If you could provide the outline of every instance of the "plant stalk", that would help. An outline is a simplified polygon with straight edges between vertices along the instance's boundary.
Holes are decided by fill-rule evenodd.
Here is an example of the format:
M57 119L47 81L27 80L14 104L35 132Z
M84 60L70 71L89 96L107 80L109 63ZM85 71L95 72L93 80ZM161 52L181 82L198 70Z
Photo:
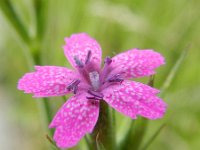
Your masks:
M114 133L111 116L110 110L107 103L102 100L101 102L100 100L100 111L98 120L96 125L92 134L93 143L94 147L95 150L103 149L110 150L114 150L114 141L115 141L114 137ZM100 147L104 147L105 148L100 148ZM99 146L100 145L102 146Z

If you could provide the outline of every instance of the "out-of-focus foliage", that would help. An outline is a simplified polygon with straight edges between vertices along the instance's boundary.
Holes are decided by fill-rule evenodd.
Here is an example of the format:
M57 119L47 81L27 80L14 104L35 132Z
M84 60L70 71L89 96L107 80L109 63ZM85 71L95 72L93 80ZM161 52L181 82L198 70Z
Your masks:
M31 95L26 95L16 89L18 79L25 73L33 69L32 62L27 52L34 56L35 64L65 66L70 66L63 54L62 46L64 43L64 37L79 32L86 32L97 39L102 47L104 56L109 55L111 56L115 54L129 49L135 47L142 49L151 48L163 54L166 59L166 65L158 69L158 73L155 78L155 87L161 88L167 77L170 71L182 53L184 49L190 47L185 58L182 62L174 78L163 96L168 105L167 113L164 119L153 121L149 121L144 138L141 142L146 143L164 122L165 126L157 137L149 147L150 150L160 149L165 150L194 150L199 149L200 145L200 91L200 69L199 65L200 57L200 40L199 36L200 30L200 1L192 0L167 0L163 1L157 0L150 0L146 1L136 0L56 0L1 0L0 5L0 90L0 149L40 150L45 149L47 141L45 134L48 132L43 132L38 106L36 102L41 101L32 98ZM120 140L130 120L116 112L116 123L118 139ZM54 114L59 107L63 102L63 98L50 98L50 104ZM6 8L3 4L5 1L10 3L12 7ZM13 11L17 14L12 18ZM144 79L139 81L148 82ZM83 145L83 140L79 146ZM19 22L16 22L16 17Z

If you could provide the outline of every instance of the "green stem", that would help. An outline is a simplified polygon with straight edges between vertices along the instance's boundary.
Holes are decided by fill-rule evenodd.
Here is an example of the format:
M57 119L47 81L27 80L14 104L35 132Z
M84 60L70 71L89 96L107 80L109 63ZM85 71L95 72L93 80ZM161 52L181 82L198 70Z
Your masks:
M159 127L161 128L158 128L158 129L152 136L141 150L146 150L151 144L160 133L162 130L166 125L167 124L163 124Z
M100 109L99 118L96 125L94 130L92 134L93 142L93 144L96 150L100 149L99 148L99 145L101 145L107 150L114 150L114 140L115 142L113 131L111 116L109 108L107 103L103 101L100 101Z
M48 134L49 135L52 137L53 133L53 130L48 129L48 126L52 119L51 108L51 106L50 106L48 98L45 98L37 100L37 102L41 115L41 119L43 123L45 130Z
M19 40L19 43L23 50L24 55L28 64L29 70L32 71L32 69L35 64L35 63L40 64L39 48L41 44L40 36L37 36L36 43L34 40L31 42L30 43L30 38L26 27L24 25L15 11L15 10L10 0L1 0L0 3L0 8L3 13L5 17L12 26L16 31L21 38L23 40ZM52 118L50 105L47 98L43 98L43 99L36 100L39 109L43 124L44 124L45 130L48 134L52 136L53 135L53 131L48 129L48 126Z
M8 21L19 35L25 43L29 43L30 42L30 38L27 30L21 20L18 16L10 0L1 0L0 2L0 6L1 10Z

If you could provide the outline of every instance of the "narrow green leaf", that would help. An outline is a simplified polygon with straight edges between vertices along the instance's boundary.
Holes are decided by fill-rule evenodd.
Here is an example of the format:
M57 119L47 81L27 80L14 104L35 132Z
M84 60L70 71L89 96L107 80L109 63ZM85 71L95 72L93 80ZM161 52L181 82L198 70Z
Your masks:
M120 150L138 150L140 146L143 139L144 134L145 134L148 122L148 120L143 118L138 118L137 120L133 121L132 122L123 140L120 142L118 146Z
M94 148L91 140L91 136L89 135L85 135L84 137L86 145L87 145L87 149L89 150L93 150Z
M125 133L123 138L119 143L117 147L119 147L117 148L121 150L125 149L125 148L127 144L128 142L129 144L129 140L131 137L132 129L133 131L135 121L134 120L132 121L131 122L129 126L127 126L128 129Z
M190 45L184 50L183 51L180 56L177 60L175 64L170 71L166 79L161 88L161 92L160 95L163 96L164 96L164 95L166 91L170 86L173 80L178 72L178 70L180 67L184 59L186 58L188 50L189 50L190 46Z
M0 8L2 12L6 18L9 22L19 35L25 43L29 43L30 42L30 38L28 34L28 32L15 11L15 10L11 2L9 1L11 0L0 0Z
M146 150L152 143L160 133L162 130L166 125L167 124L162 124L152 136L147 142L143 148L140 150Z
M145 134L148 123L148 120L144 118L138 118L137 120L133 121L132 122L130 125L129 130L127 130L127 132L124 137L122 141L121 141L119 145L120 149L121 150L130 150L134 149L135 150L139 149L140 146L142 142L143 138ZM148 85L152 87L153 87L154 84L155 76L150 76L149 78Z

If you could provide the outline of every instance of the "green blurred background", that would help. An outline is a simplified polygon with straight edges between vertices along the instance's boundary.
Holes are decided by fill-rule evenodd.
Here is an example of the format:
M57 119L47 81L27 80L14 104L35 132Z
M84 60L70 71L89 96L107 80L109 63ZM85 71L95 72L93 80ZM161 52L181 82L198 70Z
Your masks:
M46 65L69 66L63 53L62 46L64 43L64 37L69 36L73 33L82 32L86 32L96 39L102 46L104 57L108 55L112 56L117 53L136 47L142 49L151 48L163 54L166 59L166 65L158 69L155 82L155 88L162 88L165 81L174 65L176 64L178 69L175 69L173 79L169 85L165 84L165 93L161 96L168 104L168 109L164 119L149 122L144 142L153 134L162 123L166 124L163 129L151 145L148 150L200 150L200 42L200 1L194 0L150 0L146 1L142 0L40 0L0 0L0 149L5 150L17 149L22 150L38 150L47 149L46 145L47 141L45 137L46 131L43 130L47 125L42 117L43 116L40 110L43 106L39 101L42 99L36 99L17 90L17 83L19 78L25 73L33 69L33 59L29 56L34 56L35 64ZM119 139L123 131L123 129L129 119L117 113L118 118L117 125ZM55 97L49 99L53 115L56 111L63 102L62 98ZM182 60L180 64L176 63L182 54ZM183 54L185 49L188 49L187 54ZM140 81L146 82L146 79Z

